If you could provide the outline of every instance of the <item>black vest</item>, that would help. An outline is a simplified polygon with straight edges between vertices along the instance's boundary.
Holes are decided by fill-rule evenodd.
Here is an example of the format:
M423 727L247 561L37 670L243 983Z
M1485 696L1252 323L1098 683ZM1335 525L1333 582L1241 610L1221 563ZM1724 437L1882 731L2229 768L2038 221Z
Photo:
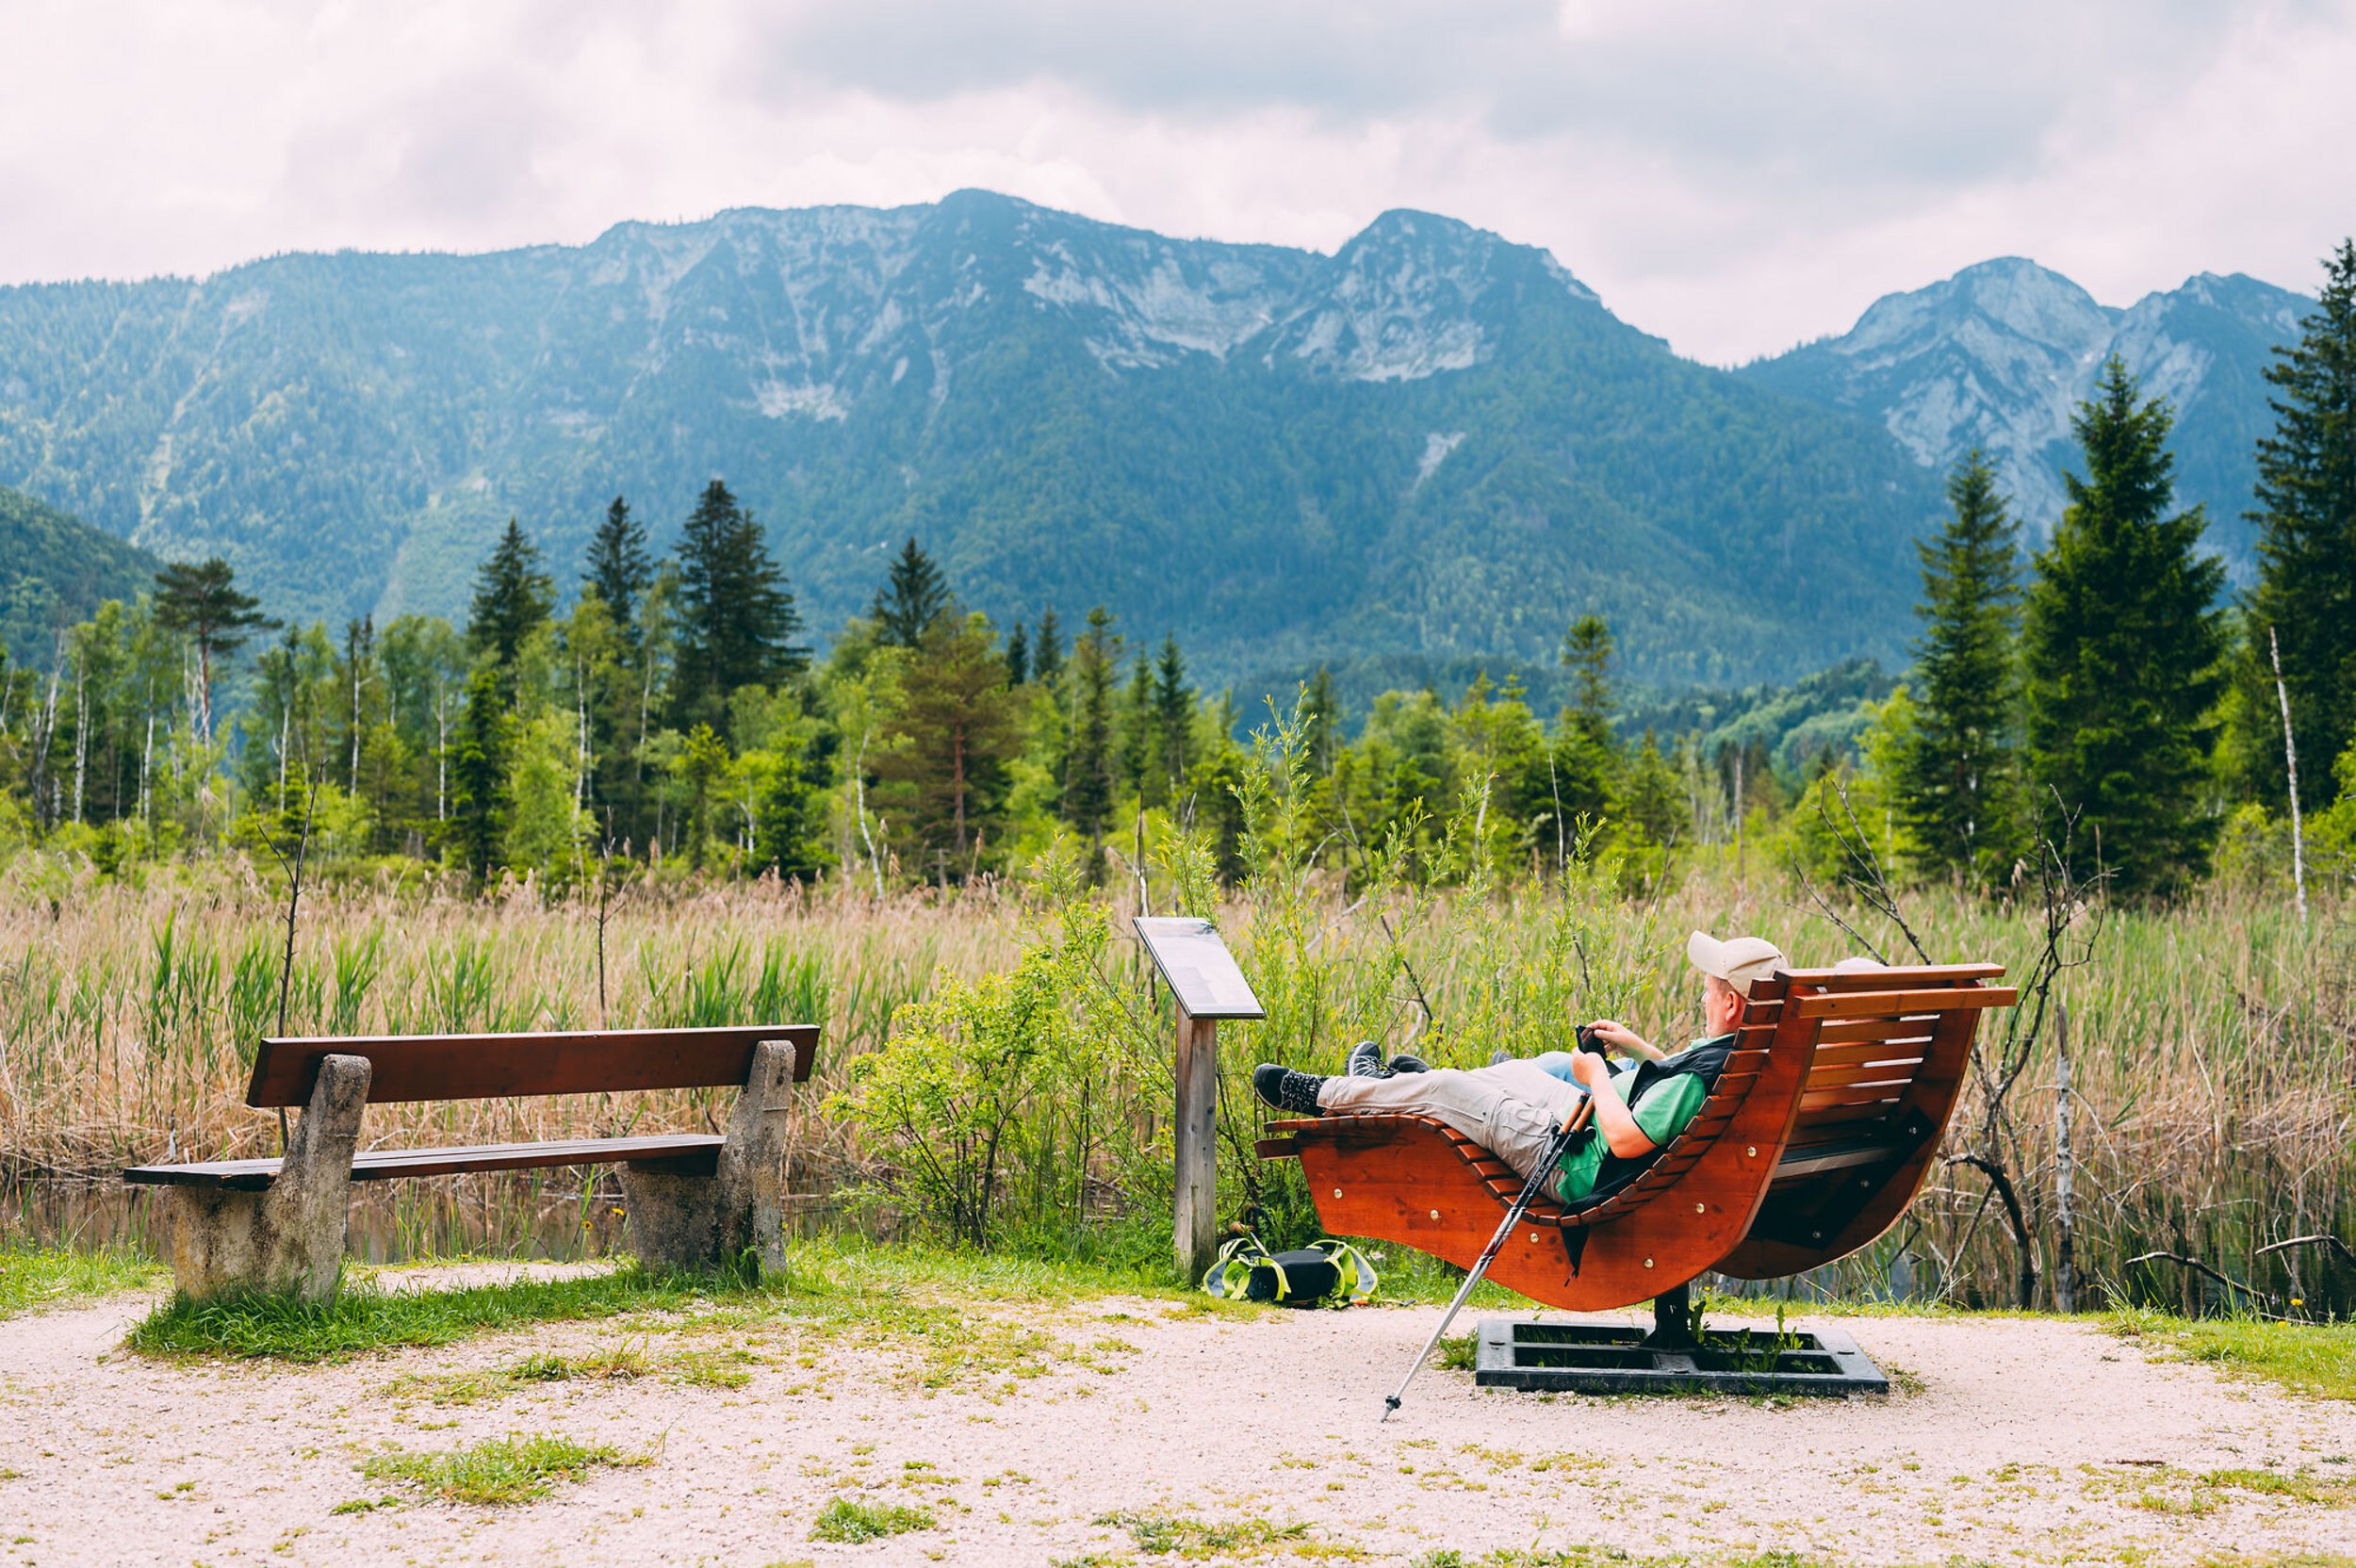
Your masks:
M1648 1060L1640 1064L1625 1096L1631 1109L1653 1086L1678 1076L1698 1076L1704 1081L1705 1094L1712 1091L1734 1045L1736 1036L1729 1034L1705 1041L1657 1062ZM1657 1146L1641 1156L1627 1158L1607 1152L1598 1167L1595 1189L1570 1207L1577 1213L1598 1204L1633 1182L1659 1158L1665 1146ZM1592 1120L1580 1139L1601 1135Z

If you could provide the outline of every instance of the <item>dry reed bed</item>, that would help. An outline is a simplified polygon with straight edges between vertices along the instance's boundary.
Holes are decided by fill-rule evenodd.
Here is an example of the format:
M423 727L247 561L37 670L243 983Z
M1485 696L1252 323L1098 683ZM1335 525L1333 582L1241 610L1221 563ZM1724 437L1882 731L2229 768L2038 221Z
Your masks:
M2086 965L2063 973L2074 1065L2076 1200L2082 1266L2151 1244L2231 1262L2268 1240L2334 1227L2347 1214L2350 1181L2351 945L2336 908L2304 927L2275 904L2223 889L2168 913L2110 913ZM91 881L50 897L0 900L0 1149L15 1172L96 1172L163 1155L226 1157L272 1152L277 1120L240 1104L252 1040L276 1027L283 906L262 883L213 877L139 889ZM1842 957L1854 944L1774 882L1693 874L1655 905L1604 907L1600 941L1618 950L1618 981L1589 997L1564 970L1561 905L1540 890L1477 904L1444 896L1386 934L1369 910L1325 898L1314 940L1289 956L1288 1004L1261 1029L1230 1029L1229 1070L1253 1055L1316 1060L1361 1033L1399 1040L1414 1027L1419 988L1439 1023L1423 1037L1446 1061L1482 1061L1497 1038L1519 1046L1558 1032L1556 1013L1617 1010L1665 1039L1688 1033L1691 988L1680 972L1681 934L1692 926L1769 932L1804 964ZM1027 916L1018 894L911 895L886 903L740 884L682 896L617 899L604 921L604 1021L617 1026L817 1020L825 1029L815 1089L801 1101L800 1161L837 1172L861 1156L817 1108L853 1057L884 1042L893 1008L952 975L1005 966L1024 939ZM302 911L287 1020L290 1032L453 1032L597 1025L599 911L589 902L343 890L315 895ZM725 1093L384 1106L369 1114L372 1142L467 1141L713 1126ZM1997 1157L2018 1187L2042 1267L2050 1264L2055 1150L2053 1030L2049 1026L2010 1093L2008 1129L1991 1141L1976 1087L1959 1112L1950 1149ZM2016 1260L2008 1224L1976 1170L1953 1166L1893 1244L2001 1297ZM1926 892L1908 914L1938 958L1993 958L2022 973L2037 954L2035 922L2021 911ZM1224 921L1249 969L1255 967L1254 907L1238 906ZM1143 986L1134 954L1119 948L1114 985ZM1130 1074L1143 1099L1166 1074Z

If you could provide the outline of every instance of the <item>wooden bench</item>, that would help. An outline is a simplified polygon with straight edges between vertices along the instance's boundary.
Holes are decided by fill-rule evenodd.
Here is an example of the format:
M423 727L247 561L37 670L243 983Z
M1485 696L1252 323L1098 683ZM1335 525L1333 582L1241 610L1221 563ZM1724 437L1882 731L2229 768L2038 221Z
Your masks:
M1802 1272L1863 1247L1890 1228L1920 1191L1957 1098L1982 1011L2017 1001L1996 964L1862 970L1782 971L1753 988L1724 1072L1695 1118L1630 1185L1569 1212L1542 1202L1498 1253L1489 1276L1524 1296L1562 1310L1608 1310L1667 1296L1708 1269L1756 1280ZM1298 1158L1326 1231L1394 1241L1470 1267L1495 1232L1523 1181L1495 1155L1434 1119L1390 1114L1276 1121L1257 1149L1263 1158Z
M167 1187L167 1240L180 1289L199 1299L242 1289L290 1291L316 1300L334 1293L345 1250L349 1184L360 1181L598 1164L620 1165L632 1246L647 1266L709 1268L751 1252L764 1267L781 1266L784 1127L794 1085L809 1078L819 1031L810 1024L494 1035L271 1038L260 1042L245 1102L255 1108L303 1107L284 1157L138 1167L123 1173L126 1183ZM741 1087L725 1135L699 1134L572 1139L466 1147L359 1150L362 1118L367 1104L727 1086Z

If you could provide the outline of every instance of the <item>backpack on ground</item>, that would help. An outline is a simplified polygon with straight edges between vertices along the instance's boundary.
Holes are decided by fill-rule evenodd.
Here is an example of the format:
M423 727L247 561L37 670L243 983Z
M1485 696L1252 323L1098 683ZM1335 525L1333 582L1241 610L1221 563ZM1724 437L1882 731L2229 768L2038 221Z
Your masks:
M1362 1304L1371 1299L1380 1282L1374 1267L1359 1250L1336 1239L1323 1239L1305 1249L1271 1255L1255 1235L1248 1233L1225 1243L1201 1283L1204 1292L1222 1298L1270 1302L1290 1307Z

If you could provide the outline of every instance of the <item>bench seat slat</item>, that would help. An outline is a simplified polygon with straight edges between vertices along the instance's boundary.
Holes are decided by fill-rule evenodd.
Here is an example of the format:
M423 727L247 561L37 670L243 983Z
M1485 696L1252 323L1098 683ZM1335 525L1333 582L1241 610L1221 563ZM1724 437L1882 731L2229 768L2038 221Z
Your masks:
M463 1147L374 1150L356 1154L351 1176L354 1182L462 1173L644 1161L676 1161L713 1167L723 1137L698 1134L581 1139ZM281 1160L266 1158L142 1167L124 1171L123 1181L137 1184L210 1186L247 1190L265 1190L278 1175Z

